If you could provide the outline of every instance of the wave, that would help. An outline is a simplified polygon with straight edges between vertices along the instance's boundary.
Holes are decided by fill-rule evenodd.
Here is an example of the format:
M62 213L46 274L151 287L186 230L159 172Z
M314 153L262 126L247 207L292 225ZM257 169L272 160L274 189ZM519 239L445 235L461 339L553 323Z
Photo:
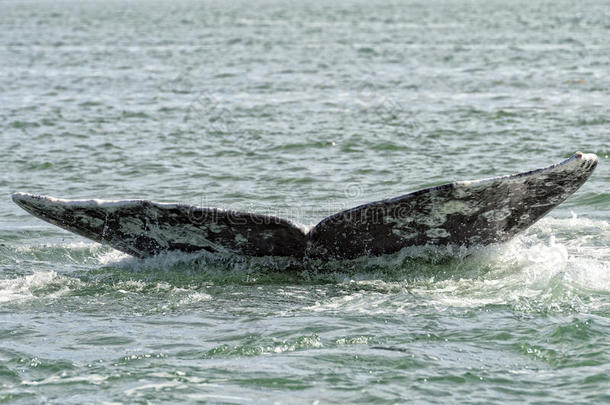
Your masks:
M329 263L312 261L302 264L292 259L221 257L204 254L167 253L148 259L137 259L103 246L91 243L76 243L36 246L3 247L2 264L31 270L28 274L6 272L0 283L0 305L38 299L56 299L67 296L118 294L154 295L171 307L196 305L214 298L204 290L211 285L220 288L231 286L247 288L259 285L289 285L306 291L313 286L324 284L333 286L331 296L302 302L310 311L343 311L372 314L387 312L407 312L416 307L433 310L470 309L501 305L520 311L606 310L610 305L610 252L606 249L610 242L610 225L605 221L574 217L566 219L546 218L513 241L501 245L466 249L462 247L429 247L409 248L393 255Z

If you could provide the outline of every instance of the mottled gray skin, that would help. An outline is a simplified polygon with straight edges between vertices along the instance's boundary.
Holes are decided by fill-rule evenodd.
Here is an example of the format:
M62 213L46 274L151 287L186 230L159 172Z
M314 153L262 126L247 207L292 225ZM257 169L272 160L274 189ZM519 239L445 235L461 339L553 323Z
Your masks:
M275 217L210 208L202 208L181 204L165 204L142 200L117 201L79 200L60 200L44 196L37 196L20 193L13 195L13 200L28 212L46 221L77 234L101 243L107 244L120 251L142 258L152 256L164 251L177 250L187 252L195 252L203 250L214 253L240 254L247 256L282 256L303 257L306 247L305 233L301 228L287 220Z
M506 241L533 224L575 192L591 175L597 164L597 156L577 153L570 158L550 167L513 175L468 182L456 182L422 190L394 198L370 203L337 213L323 220L309 232L308 256L321 258L348 259L366 255L374 256L396 252L407 246L436 245L446 245L451 244L461 246L485 245Z
M422 190L394 198L366 204L329 216L306 233L305 227L277 217L177 204L167 204L141 200L117 201L83 200L64 200L22 193L13 194L13 200L26 211L52 224L137 257L147 257L166 251L177 250L187 252L203 251L250 256L286 256L298 258L342 259L389 254L410 246L435 245L484 245L506 241L530 226L576 191L589 177L597 165L597 156L578 153L556 165L520 174L466 182L456 182Z

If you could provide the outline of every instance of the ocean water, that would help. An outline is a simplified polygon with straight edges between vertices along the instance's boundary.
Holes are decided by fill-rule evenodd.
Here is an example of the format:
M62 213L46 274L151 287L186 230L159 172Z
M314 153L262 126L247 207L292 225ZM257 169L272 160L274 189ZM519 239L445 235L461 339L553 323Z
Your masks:
M5 403L404 403L601 403L610 401L610 45L610 5L603 1L252 1L1 1L0 9L0 402ZM385 257L291 269L276 261L169 254L142 261L86 240L30 216L10 201L11 192L23 191L67 198L144 198L271 213L310 225L341 209L440 183L520 172L558 162L578 150L597 154L601 160L594 175L577 193L541 221L508 244L472 249L413 249Z

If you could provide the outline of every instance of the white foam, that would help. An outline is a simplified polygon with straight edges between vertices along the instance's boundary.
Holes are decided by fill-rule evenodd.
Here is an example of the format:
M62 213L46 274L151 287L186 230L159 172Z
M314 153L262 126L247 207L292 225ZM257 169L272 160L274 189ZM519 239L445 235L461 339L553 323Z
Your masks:
M32 299L36 297L35 292L52 284L57 283L65 284L55 271L49 272L37 272L27 276L10 279L0 280L0 303L19 301ZM44 296L54 298L59 297L69 292L69 286L63 285L60 289Z
M308 309L315 312L328 311L354 312L368 314L391 313L409 313L416 307L430 307L436 311L441 311L451 308L480 308L490 305L507 305L523 311L538 310L560 310L577 307L583 311L594 311L610 305L606 300L599 298L610 293L610 259L607 247L610 243L610 228L607 222L574 217L569 219L545 219L525 234L508 243L475 250L469 250L450 267L446 273L428 278L414 277L392 282L371 279L376 274L368 274L369 279L354 277L344 283L348 289L345 294L320 301ZM402 260L403 256L397 256L392 260ZM420 249L423 258L426 253L425 249ZM410 270L407 266L404 270L406 276Z
M27 386L42 386L51 384L64 383L85 383L97 385L101 384L106 381L110 377L97 374L90 374L85 376L80 376L68 377L64 375L56 375L48 377L40 381L24 381L20 384Z
M546 218L509 243L474 249L450 246L409 248L390 256L358 259L350 262L322 263L318 274L315 269L286 276L292 281L316 282L321 281L338 283L344 291L310 306L310 311L334 311L366 313L411 312L414 307L428 307L440 311L452 308L479 308L489 305L508 305L520 310L553 309L576 306L584 311L598 310L610 305L604 297L610 292L610 225L606 221L572 215L572 218ZM289 263L271 258L218 257L203 253L190 254L179 252L166 253L145 260L137 259L114 250L103 248L93 258L98 264L135 272L181 272L206 277L237 276L236 282L254 282L259 273L281 271ZM0 303L63 296L87 282L53 272L37 271L30 275L0 280ZM211 300L211 296L189 285L178 287L171 278L166 281L154 281L154 285L144 280L113 281L114 288L130 293L145 294L152 291L173 296L168 305L189 305ZM64 249L93 249L97 244L77 242L56 246Z

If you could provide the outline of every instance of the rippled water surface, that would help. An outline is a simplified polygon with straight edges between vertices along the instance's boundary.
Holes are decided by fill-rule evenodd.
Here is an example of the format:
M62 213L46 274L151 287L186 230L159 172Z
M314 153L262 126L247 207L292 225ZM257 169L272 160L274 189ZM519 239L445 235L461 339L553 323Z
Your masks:
M610 141L610 4L602 1L478 1L288 2L0 1L0 168L0 403L154 403L167 402L268 403L394 403L600 403L610 401L610 173L608 156ZM574 196L525 233L507 244L477 249L414 249L386 257L289 269L275 261L171 254L141 261L75 236L31 217L10 201L10 192L24 191L68 198L145 198L272 213L310 225L339 209L453 180L472 179L528 170L557 162L577 151L597 153L601 162L590 180Z

